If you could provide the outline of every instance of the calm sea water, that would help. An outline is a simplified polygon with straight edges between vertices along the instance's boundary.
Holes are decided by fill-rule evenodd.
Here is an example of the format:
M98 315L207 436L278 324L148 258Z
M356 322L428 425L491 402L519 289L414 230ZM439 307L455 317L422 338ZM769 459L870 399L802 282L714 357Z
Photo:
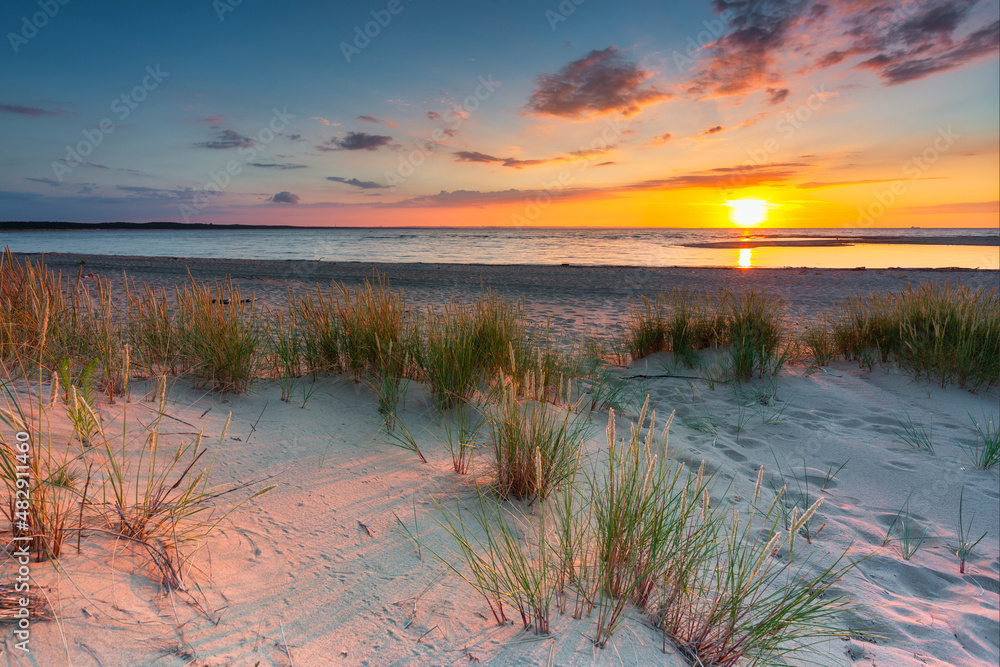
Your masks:
M738 248L685 248L684 243L735 240L747 235L739 229L688 229L413 228L194 230L0 232L0 247L7 245L16 252L74 253L112 255L337 261L511 264L544 264L680 266L805 267L828 268L927 268L956 267L994 269L1000 268L1000 248L992 246L873 244L860 242L846 247ZM836 236L851 238L861 235L918 237L939 236L997 237L996 229L769 229L752 232L758 236L797 239Z

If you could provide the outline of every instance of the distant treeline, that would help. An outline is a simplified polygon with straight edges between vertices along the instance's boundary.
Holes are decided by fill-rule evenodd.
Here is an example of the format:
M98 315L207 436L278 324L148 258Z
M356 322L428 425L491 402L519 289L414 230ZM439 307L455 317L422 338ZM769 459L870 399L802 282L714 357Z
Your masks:
M296 227L287 225L213 224L199 223L157 222L138 223L134 222L111 222L89 223L49 221L0 221L0 231L56 231L79 230L180 230L221 229L290 229Z

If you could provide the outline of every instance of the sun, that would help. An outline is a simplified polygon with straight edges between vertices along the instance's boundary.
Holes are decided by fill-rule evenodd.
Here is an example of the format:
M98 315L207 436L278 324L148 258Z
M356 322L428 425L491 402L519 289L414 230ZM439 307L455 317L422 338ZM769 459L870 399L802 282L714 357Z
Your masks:
M774 206L766 200L756 199L738 199L726 201L726 205L730 207L730 220L736 225L742 227L750 227L758 225L767 220L768 214L768 210Z

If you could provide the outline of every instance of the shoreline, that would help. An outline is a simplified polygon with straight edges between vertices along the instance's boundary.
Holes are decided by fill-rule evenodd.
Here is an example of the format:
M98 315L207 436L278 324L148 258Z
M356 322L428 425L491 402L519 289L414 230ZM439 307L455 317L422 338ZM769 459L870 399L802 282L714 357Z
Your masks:
M893 289L922 282L961 282L973 287L997 285L998 271L987 269L871 269L688 267L450 264L221 259L25 253L13 253L16 258L44 261L47 267L71 277L101 275L116 287L124 284L123 275L138 283L143 282L172 291L192 277L206 282L230 278L241 290L253 292L266 303L283 303L289 290L300 292L328 286L333 282L355 285L374 278L385 280L390 287L403 290L416 303L446 303L454 299L470 299L486 287L541 307L541 312L531 314L542 317L556 304L572 303L592 321L603 322L614 312L623 323L627 318L627 302L635 297L652 297L664 290L679 289L702 291L761 289L784 298L792 315L801 315L833 304L846 297Z
M767 235L761 235L758 239L752 236L749 240L697 242L685 243L682 247L695 248L713 248L720 249L774 247L798 247L805 248L838 247L858 245L926 245L1000 247L1000 237L958 236L911 237L871 236L819 236L795 240L774 240Z

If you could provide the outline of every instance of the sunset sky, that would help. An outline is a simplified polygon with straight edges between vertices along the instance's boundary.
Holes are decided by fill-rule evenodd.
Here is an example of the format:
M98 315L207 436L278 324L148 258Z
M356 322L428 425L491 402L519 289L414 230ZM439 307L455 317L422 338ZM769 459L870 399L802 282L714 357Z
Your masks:
M0 220L169 221L314 225L515 225L732 226L750 199L772 227L997 226L1000 219L1000 95L998 2L976 1L789 0L615 3L599 0L460 2L381 0L348 3L246 0L187 0L166 3L14 0L0 8L4 44L0 48Z

